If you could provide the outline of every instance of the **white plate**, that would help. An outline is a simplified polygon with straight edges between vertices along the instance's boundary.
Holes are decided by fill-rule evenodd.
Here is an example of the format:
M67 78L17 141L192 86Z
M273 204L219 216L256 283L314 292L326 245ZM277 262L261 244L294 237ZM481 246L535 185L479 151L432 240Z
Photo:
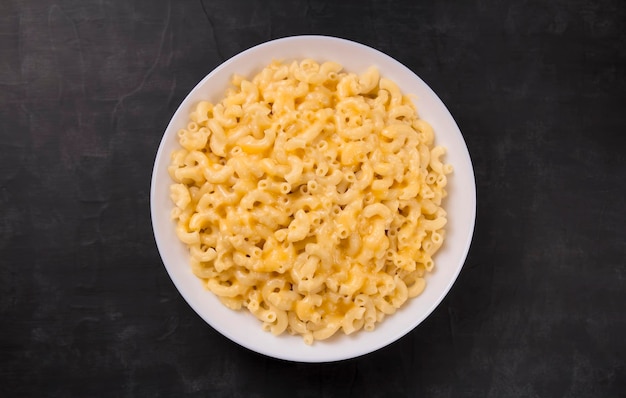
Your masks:
M433 91L413 72L394 59L376 50L354 42L326 36L297 36L270 41L247 50L223 63L204 78L186 97L174 115L165 132L156 156L151 183L151 216L157 245L167 271L178 290L191 307L212 327L231 340L249 349L265 355L286 360L305 362L324 362L341 360L364 355L392 343L419 325L440 303L455 281L464 263L470 245L474 227L476 207L475 183L471 160L461 132L446 107ZM311 346L305 345L301 337L284 334L277 337L261 330L261 323L247 311L233 311L223 306L213 294L205 289L190 270L188 251L175 235L174 224L169 215L173 205L169 196L170 179L167 170L172 150L178 146L176 131L186 126L190 110L201 99L217 102L222 98L233 73L251 77L274 59L288 60L310 58L320 62L329 60L341 63L347 71L360 73L375 64L383 76L394 80L406 94L415 94L418 113L434 127L437 144L447 147L445 161L454 165L454 173L448 177L448 195L443 204L449 214L445 241L442 248L435 256L436 271L428 276L426 288L421 295L405 304L400 310L377 325L373 332L360 331L348 337L340 333L329 341L317 341Z

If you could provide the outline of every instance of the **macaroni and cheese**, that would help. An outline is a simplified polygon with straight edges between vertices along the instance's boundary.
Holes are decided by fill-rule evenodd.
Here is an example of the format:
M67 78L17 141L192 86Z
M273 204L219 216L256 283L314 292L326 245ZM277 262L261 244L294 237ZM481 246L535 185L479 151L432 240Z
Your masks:
M168 170L175 183L170 187L177 237L189 248L191 269L229 309L246 309L261 321L264 329L278 335L284 332L301 335L307 344L333 336L339 330L346 334L375 329L375 325L425 289L425 274L434 268L433 256L445 239L446 212L441 205L446 193L447 176L453 167L443 162L444 148L434 145L433 128L419 117L413 104L394 82L380 76L375 66L360 74L345 72L339 63L305 60L288 63L274 61L250 80L234 75L231 88L219 103L199 102L192 111L188 125L178 132L180 148L173 152Z

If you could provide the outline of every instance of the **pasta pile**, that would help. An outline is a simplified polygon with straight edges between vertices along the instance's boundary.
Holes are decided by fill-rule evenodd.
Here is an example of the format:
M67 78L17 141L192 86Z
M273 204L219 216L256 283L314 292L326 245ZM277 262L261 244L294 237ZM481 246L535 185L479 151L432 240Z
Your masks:
M189 247L192 270L225 305L234 310L245 308L262 322L263 329L277 335L286 332L302 336L306 344L329 338L341 329L346 335L361 330L369 331L425 288L425 273L434 269L433 254L443 245L446 214L440 203L446 195L447 174L452 173L452 166L441 162L446 149L435 145L432 127L418 116L413 104L392 81L381 77L374 66L361 75L345 72L339 63L305 60L288 63L274 61L250 80L236 75L224 98L217 105L204 101L196 104L187 127L178 132L180 148L172 153L169 172L175 183L170 187L177 237Z

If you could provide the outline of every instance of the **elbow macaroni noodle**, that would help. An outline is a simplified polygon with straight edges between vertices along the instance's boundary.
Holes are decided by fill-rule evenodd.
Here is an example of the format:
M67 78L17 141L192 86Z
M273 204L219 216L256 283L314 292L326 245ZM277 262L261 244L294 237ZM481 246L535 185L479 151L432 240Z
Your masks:
M289 64L274 61L251 80L236 75L222 102L215 104L204 101L197 104L186 127L177 133L181 148L173 152L168 170L175 183L170 187L177 237L189 248L193 273L230 309L246 308L261 321L264 329L276 335L286 332L301 335L307 344L333 336L339 329L349 335L362 329L367 331L425 289L425 274L434 268L433 256L442 245L445 235L446 213L440 204L446 196L446 175L452 172L452 166L441 161L446 149L434 145L434 132L427 122L419 118L413 104L394 82L381 77L374 66L361 75L344 72L342 66L334 62L317 63L307 59Z

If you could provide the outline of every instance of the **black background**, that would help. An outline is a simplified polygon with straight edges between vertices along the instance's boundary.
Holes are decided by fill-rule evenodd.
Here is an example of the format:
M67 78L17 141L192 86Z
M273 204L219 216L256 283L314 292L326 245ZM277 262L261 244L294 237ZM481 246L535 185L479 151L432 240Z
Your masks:
M283 392L295 397L427 396L446 397L623 397L626 390L626 295L625 192L626 6L620 1L428 1L189 1L3 0L0 7L0 396L150 396L274 397ZM339 36L369 45L398 59L426 81L447 105L464 134L475 168L478 204L474 239L465 267L449 295L424 323L396 343L361 358L328 364L297 364L270 359L237 346L206 325L183 300L166 274L153 239L149 210L149 181L157 147L170 117L189 90L214 67L240 51L273 38L309 33Z

